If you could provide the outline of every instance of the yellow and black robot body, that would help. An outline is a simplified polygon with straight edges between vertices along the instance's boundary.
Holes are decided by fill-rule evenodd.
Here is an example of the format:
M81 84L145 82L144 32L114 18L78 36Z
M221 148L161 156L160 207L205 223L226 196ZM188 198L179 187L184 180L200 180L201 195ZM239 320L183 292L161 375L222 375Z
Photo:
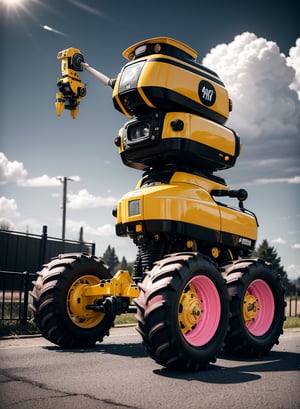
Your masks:
M168 251L185 250L195 248L210 255L214 253L214 259L219 262L250 253L254 247L257 235L257 222L255 216L246 211L241 203L247 195L237 195L240 205L239 209L223 206L215 200L211 192L222 191L223 196L232 196L223 179L216 177L213 172L233 167L241 151L240 139L237 133L224 125L232 108L232 104L224 84L215 72L201 65L196 62L197 52L184 44L170 38L154 38L134 45L125 50L122 55L130 61L122 69L116 80L113 91L113 102L116 109L132 119L126 123L115 140L122 160L125 165L145 172L142 180L134 191L129 193L122 198L115 213L117 217L116 231L117 235L129 235L141 249L145 249L147 242L157 239L161 245L163 240L168 241ZM232 215L232 224L227 222L230 211ZM143 271L150 266L142 266Z
M122 69L115 80L110 80L86 64L80 50L72 48L59 52L57 58L61 61L62 76L57 82L60 91L56 104L58 116L65 107L75 119L81 99L87 92L78 75L78 71L88 70L104 84L113 87L112 99L115 108L131 119L124 125L115 141L124 165L146 172L136 189L124 196L113 213L117 216L116 235L129 235L142 252L147 252L149 239L160 237L159 242L165 239L168 252L193 248L211 255L211 249L217 246L218 250L213 252L215 261L222 261L250 253L254 248L257 232L257 223L254 215L245 211L242 202L246 196L242 194L239 209L223 206L215 200L212 191L223 191L222 196L229 196L229 189L222 178L215 177L213 172L233 167L241 151L240 138L235 131L225 126L233 105L224 84L215 72L196 62L197 52L182 42L166 37L157 37L134 44L123 52L123 56L129 61ZM147 265L139 263L135 273L140 276L151 267L156 256L152 254ZM138 203L139 213L132 215L132 209ZM233 223L224 222L231 211ZM151 215L146 209L152 208ZM138 219L140 223L131 222ZM177 171L181 176L178 180ZM216 183L221 186L215 188Z
M258 224L254 213L244 208L247 192L243 189L231 190L216 172L233 168L241 152L241 142L237 133L225 125L233 105L222 81L214 71L197 63L197 52L182 42L166 37L156 37L134 44L122 53L128 61L114 80L86 64L80 50L71 48L59 52L57 57L61 62L62 75L57 81L56 111L60 116L65 107L74 119L87 89L78 76L79 71L88 71L104 85L112 88L113 106L128 118L114 141L124 165L141 171L142 175L135 188L122 197L113 211L117 236L129 237L138 248L132 271L120 270L115 273L100 258L83 253L60 254L38 272L32 292L34 317L43 335L50 341L64 348L81 348L90 347L108 335L117 315L135 309L138 329L147 352L160 365L174 370L197 371L206 368L210 362L214 362L221 350L237 356L259 357L268 353L282 333L285 306L283 285L280 277L266 261L251 256L257 237ZM232 205L231 199L237 200L238 205Z

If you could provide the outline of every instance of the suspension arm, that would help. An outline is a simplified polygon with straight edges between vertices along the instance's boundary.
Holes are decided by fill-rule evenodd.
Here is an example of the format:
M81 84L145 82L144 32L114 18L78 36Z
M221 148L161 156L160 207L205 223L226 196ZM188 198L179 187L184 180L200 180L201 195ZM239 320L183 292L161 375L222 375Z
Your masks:
M131 304L134 298L137 298L139 294L139 290L137 286L132 282L131 277L129 272L124 270L120 270L110 279L101 280L100 284L89 286L90 285L85 286L81 296L92 297L104 297L109 296L124 297L129 298L129 303Z

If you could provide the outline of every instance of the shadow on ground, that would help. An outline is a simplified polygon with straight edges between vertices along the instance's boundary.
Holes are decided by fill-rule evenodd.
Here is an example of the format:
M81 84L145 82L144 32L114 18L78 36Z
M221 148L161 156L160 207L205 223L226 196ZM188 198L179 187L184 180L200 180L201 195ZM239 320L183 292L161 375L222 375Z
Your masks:
M179 372L171 371L165 368L155 369L154 373L160 376L193 381L197 380L202 382L218 384L237 384L256 380L260 379L262 373L278 371L282 372L299 371L300 367L300 354L295 353L271 351L269 355L265 357L248 359L232 357L227 356L222 353L217 361L217 364L211 364L206 371L194 372Z
M228 356L222 352L219 356L216 364L210 364L206 370L198 372L183 372L171 370L164 368L154 369L153 373L158 376L195 381L218 384L237 384L257 380L261 378L261 373L278 371L282 372L297 371L300 369L300 354L287 352L275 351L271 351L267 357L247 359ZM96 344L96 347L85 349L64 349L54 346L48 346L43 348L54 351L68 353L102 353L134 358L145 358L147 355L141 343L116 343L114 344Z

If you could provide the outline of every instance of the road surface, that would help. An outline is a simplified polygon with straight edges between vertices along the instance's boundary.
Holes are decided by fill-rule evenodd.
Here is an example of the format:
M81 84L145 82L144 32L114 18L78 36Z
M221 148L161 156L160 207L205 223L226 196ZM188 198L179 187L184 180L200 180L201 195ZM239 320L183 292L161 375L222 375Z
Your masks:
M71 351L63 350L40 337L0 339L0 409L70 409L118 409L126 408L137 409L257 409L295 409L300 407L300 328L286 331L280 339L280 344L274 347L269 356L261 359L231 359L221 354L216 363L209 366L208 370L196 373L189 373L172 372L161 367L145 355L140 337L133 326L112 328L110 336L105 338L104 342L88 350L75 349Z

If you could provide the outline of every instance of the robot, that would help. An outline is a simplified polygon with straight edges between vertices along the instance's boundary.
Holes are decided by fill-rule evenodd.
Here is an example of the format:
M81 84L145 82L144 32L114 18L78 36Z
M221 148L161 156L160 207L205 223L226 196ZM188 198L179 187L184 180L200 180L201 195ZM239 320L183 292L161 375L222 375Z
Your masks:
M71 48L59 52L57 58L62 62L62 76L57 81L59 92L56 97L56 112L61 115L65 107L75 119L80 103L87 89L78 76L78 72L86 70L111 89L114 108L129 118L114 141L124 165L143 172L135 188L120 199L112 214L116 217L116 235L132 239L138 249L133 274L120 270L114 275L100 258L83 254L62 254L52 260L40 270L32 292L35 319L43 335L52 342L66 348L91 346L108 334L116 315L136 307L137 327L149 356L164 367L180 370L199 370L214 362L221 349L238 356L260 356L268 353L281 336L284 317L284 291L281 280L264 260L251 258L257 237L258 223L255 214L243 207L248 195L245 189L231 190L215 172L234 167L241 152L241 141L237 133L225 125L233 106L224 84L215 72L197 63L197 52L184 43L168 37L156 37L132 45L122 53L128 61L114 80L87 65L79 49ZM220 200L225 196L238 199L238 207L223 204Z

